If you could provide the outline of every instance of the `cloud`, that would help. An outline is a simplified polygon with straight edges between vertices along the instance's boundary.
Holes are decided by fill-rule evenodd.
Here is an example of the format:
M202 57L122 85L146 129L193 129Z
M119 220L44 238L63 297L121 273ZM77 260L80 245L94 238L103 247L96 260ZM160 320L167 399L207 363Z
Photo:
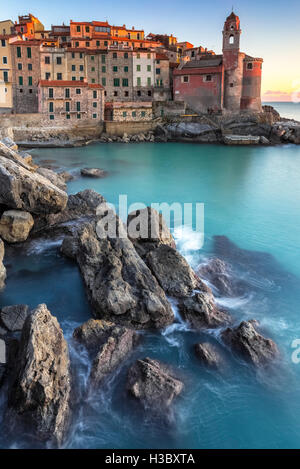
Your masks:
M292 100L291 95L291 93L286 92L278 90L267 90L262 96L262 100L265 101L290 101Z

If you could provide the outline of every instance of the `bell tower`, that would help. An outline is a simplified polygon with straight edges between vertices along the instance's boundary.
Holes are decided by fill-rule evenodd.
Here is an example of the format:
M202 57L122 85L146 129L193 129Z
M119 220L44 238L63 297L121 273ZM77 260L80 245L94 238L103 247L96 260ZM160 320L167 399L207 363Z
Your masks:
M223 55L224 77L224 108L230 111L236 112L240 110L240 104L242 92L243 68L243 61L244 55L240 51L240 37L241 33L239 17L233 12L226 18L223 31Z

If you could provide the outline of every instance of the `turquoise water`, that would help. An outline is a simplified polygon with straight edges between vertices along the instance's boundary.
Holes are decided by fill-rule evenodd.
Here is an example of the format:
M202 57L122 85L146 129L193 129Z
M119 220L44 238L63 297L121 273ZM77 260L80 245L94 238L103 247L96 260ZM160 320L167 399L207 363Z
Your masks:
M225 235L241 249L225 253L229 261L250 284L244 296L239 298L217 298L220 304L228 308L236 321L254 318L260 320L263 332L277 342L281 352L280 361L271 371L258 373L240 361L221 345L226 363L221 373L204 370L194 356L192 345L203 339L220 342L219 331L193 332L182 321L162 332L144 334L141 344L121 370L97 393L90 396L85 395L85 384L89 366L86 356L74 348L71 338L72 329L91 316L77 266L59 256L59 240L37 242L29 245L26 251L7 251L6 261L8 273L7 286L0 298L0 304L29 303L32 307L44 301L61 323L70 344L72 360L77 378L78 405L76 409L72 432L66 444L70 448L300 448L300 366L291 362L292 341L300 337L300 251L299 247L300 233L300 147L293 146L232 148L224 146L168 143L164 144L125 144L94 145L82 148L38 150L33 151L37 161L52 160L52 165L66 168L79 177L69 184L69 194L87 188L93 188L105 196L108 201L117 204L119 194L128 194L128 203L179 202L201 202L205 204L205 243L201 250L197 244L197 235L190 226L185 228L183 238L178 241L178 247L194 267L215 254L213 239L214 235ZM167 428L146 419L127 396L124 385L128 366L135 358L149 356L174 365L185 384L185 390L174 406L174 423ZM8 439L1 433L0 442L1 447L26 447L34 445L30 439L18 434ZM102 167L109 172L106 179L84 179L79 176L80 167Z

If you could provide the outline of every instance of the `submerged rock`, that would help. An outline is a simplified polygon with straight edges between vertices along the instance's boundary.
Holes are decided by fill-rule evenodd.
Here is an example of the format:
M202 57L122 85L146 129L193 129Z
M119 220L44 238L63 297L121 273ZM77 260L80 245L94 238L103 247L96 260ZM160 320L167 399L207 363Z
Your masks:
M67 187L66 184L65 179L59 174L47 168L39 167L36 172L40 174L46 178L52 183L60 189L64 191L65 191Z
M221 296L225 296L234 297L243 294L246 288L246 283L236 278L228 265L223 261L217 258L214 258L204 265L201 265L197 271L198 275L208 281L217 288L218 291Z
M6 274L6 269L3 263L4 255L4 244L1 238L0 239L0 290L4 288L5 284Z
M219 328L232 322L231 317L227 312L218 309L213 296L210 292L200 292L193 296L182 299L179 303L179 309L184 318L196 329L207 328Z
M34 222L32 215L28 212L17 210L10 210L4 212L1 217L0 222L0 236L6 241L10 243L16 243L26 241L32 228L33 228Z
M107 172L99 168L84 168L82 169L81 170L81 175L86 177L99 178L103 178L107 176Z
M125 229L122 223L106 204L104 204L102 217L99 213L98 219L84 224L73 235L76 240L72 247L77 246L76 252L74 253L82 274L88 296L95 316L123 325L138 328L161 328L173 322L174 316L172 309L163 291L149 269L137 253L128 237ZM108 223L113 230L107 234L106 227Z
M127 388L132 396L139 400L144 409L160 417L165 418L168 411L175 397L181 393L184 387L182 382L174 377L166 365L161 363L157 360L153 360L149 358L145 358L136 361L134 365L130 369L128 373L127 384Z
M175 249L176 247L175 241L171 233L164 220L163 216L154 209L150 207L145 207L147 208L132 212L128 215L127 224L128 237L133 243L139 255L144 258L147 254L149 252L161 245L166 245Z
M201 362L201 363L210 368L220 368L220 367L223 363L223 359L218 350L215 346L209 343L199 343L194 346L195 352L196 355Z
M238 353L241 357L250 362L254 365L257 366L265 365L275 359L279 353L276 344L270 339L268 339L258 333L254 325L257 321L242 321L240 325L234 328L227 328L222 334L222 338L226 344L230 346L234 352Z
M39 305L35 311L26 319L22 333L14 379L10 388L8 405L9 409L9 416L7 420L11 430L15 427L19 428L23 425L26 430L32 432L38 440L45 442L49 441L56 445L61 444L69 427L70 421L70 408L71 380L68 347L57 319L52 316L45 305Z
M157 248L150 251L146 257L146 262L157 279L164 291L169 295L175 297L185 297L191 295L195 289L209 290L204 284L196 275L182 255L178 251L167 245L162 245Z
M39 174L31 172L15 162L4 157L0 157L0 203L12 209L19 209L27 211L31 213L40 214L56 213L62 211L66 206L68 198L67 194L51 183L50 181Z
M20 304L22 305L16 305L3 307L0 312L0 316L2 324L6 327L7 330L12 332L21 331L24 325L26 319L30 312L29 306Z

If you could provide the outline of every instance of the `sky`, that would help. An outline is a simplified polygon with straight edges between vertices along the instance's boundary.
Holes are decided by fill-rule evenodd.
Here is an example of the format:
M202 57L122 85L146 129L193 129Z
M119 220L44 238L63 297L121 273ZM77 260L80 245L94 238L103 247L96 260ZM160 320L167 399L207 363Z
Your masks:
M242 31L241 40L241 51L256 57L264 58L263 71L262 92L264 101L300 101L300 0L212 0L208 1L196 0L167 0L163 2L135 0L109 0L52 0L46 3L39 0L11 0L7 3L3 1L0 11L1 19L8 19L17 20L17 16L29 13L36 15L48 30L52 24L69 23L70 19L86 21L97 20L108 20L111 25L124 25L144 30L146 32L173 34L181 41L187 40L196 46L201 45L221 54L222 46L222 32L224 21L233 9L240 18Z

